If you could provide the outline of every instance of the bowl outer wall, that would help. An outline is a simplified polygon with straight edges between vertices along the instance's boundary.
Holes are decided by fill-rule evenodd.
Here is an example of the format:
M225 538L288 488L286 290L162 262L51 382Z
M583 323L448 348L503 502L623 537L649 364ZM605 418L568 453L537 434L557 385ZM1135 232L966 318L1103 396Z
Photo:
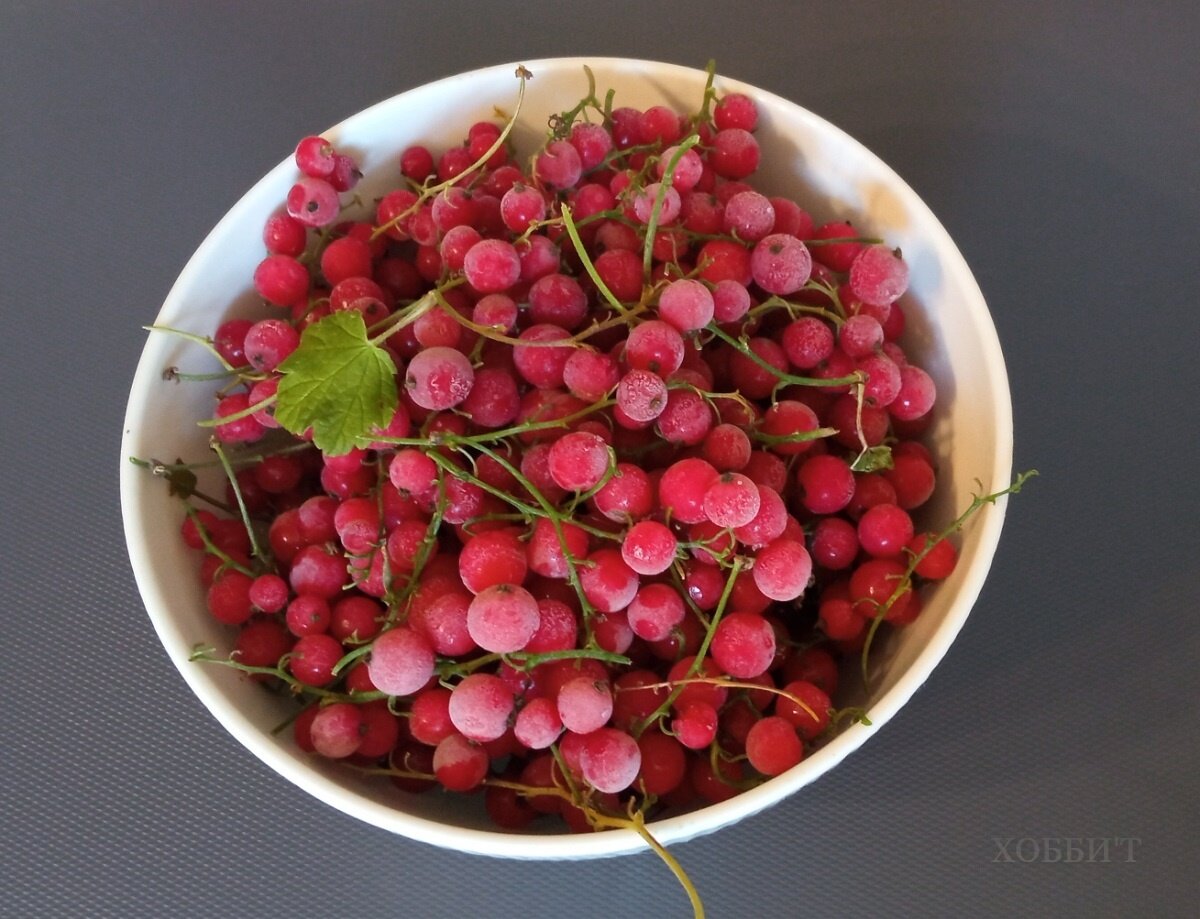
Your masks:
M268 731L283 719L279 700L269 694L249 692L245 681L229 668L197 665L187 659L198 642L228 650L231 636L208 616L201 592L181 585L180 578L194 577L198 562L177 536L183 510L162 483L127 461L131 455L165 460L206 455L205 431L179 420L203 417L211 411L211 392L202 386L163 382L162 368L213 369L199 348L170 335L150 335L131 388L122 445L121 492L127 544L139 589L162 644L190 687L223 726L267 765L325 803L383 829L454 850L517 858L586 858L640 851L645 845L634 833L520 835L489 830L478 806L463 806L435 793L398 799L389 788L367 788L346 769L305 755ZM942 462L934 505L938 520L952 519L977 490L998 491L1010 481L1012 454L1011 402L1000 344L981 292L950 236L919 197L884 163L839 129L786 99L734 80L717 77L717 90L747 92L759 102L763 168L754 183L769 194L792 194L820 220L849 215L863 232L880 236L903 250L912 272L906 303L915 351L939 384L938 420L931 435ZM1006 502L1002 500L979 515L963 533L958 570L931 597L920 619L888 641L869 704L872 726L853 725L790 771L725 802L649 825L664 845L685 840L728 825L775 803L832 768L889 720L923 683L954 641L981 589L999 540ZM356 191L366 201L396 179L395 158L410 143L427 143L434 149L460 142L471 121L494 118L494 108L512 112L517 88L515 62L461 74L405 92L356 114L323 134L342 149L357 155L366 177ZM222 219L187 264L163 305L155 324L207 335L228 315L265 315L248 282L263 253L260 227L282 201L296 174L290 156L253 187ZM524 153L534 149L548 113L571 108L588 88L581 65L591 66L599 91L614 87L617 105L669 104L685 111L697 108L705 80L703 71L657 62L598 58L567 58L526 62L533 73L515 139Z

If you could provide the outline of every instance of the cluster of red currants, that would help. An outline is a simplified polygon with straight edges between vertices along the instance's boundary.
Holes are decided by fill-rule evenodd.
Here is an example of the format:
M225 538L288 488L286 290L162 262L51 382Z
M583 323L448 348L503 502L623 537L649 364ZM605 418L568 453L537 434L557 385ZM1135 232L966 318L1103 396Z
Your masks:
M921 612L920 582L948 576L956 557L952 543L916 529L911 514L933 494L936 462L920 440L935 400L934 384L901 347L908 269L900 254L841 220L818 224L796 199L764 195L747 181L759 167L758 110L750 97L707 91L699 113L608 106L594 96L551 120L550 139L525 165L515 160L502 125L475 123L461 145L438 153L414 145L396 163L397 186L376 201L370 217L347 218L341 198L359 179L354 162L319 136L301 140L294 157L302 175L264 232L267 253L253 280L273 317L223 322L212 343L231 373L213 420L217 448L254 443L241 459L231 450L226 514L190 504L183 537L205 555L202 574L212 615L239 630L228 663L289 689L306 703L293 725L301 748L390 775L404 789L484 790L489 813L505 828L554 812L580 830L627 809L712 803L795 765L830 729L841 658L857 658L881 621L902 627ZM285 378L313 371L320 358L308 337L337 317L352 315L394 369L394 403L342 453L323 451L310 430L280 431ZM367 396L351 388L321 411L352 417Z

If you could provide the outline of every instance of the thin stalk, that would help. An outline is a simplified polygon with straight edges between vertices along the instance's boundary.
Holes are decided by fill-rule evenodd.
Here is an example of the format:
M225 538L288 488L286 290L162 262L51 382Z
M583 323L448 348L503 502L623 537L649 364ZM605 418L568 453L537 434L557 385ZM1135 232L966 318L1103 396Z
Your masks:
M757 365L775 376L781 383L806 386L828 387L850 385L863 382L863 374L858 371L844 377L828 378L805 377L786 373L773 366L740 341L727 333L715 323L710 323L706 330L737 350Z
M586 272L604 299L620 313L624 313L629 309L615 295L600 276L583 243L573 219L570 207L563 203L561 210L564 227L580 260Z
M660 180L660 186L651 210L650 218L647 224L643 255L643 275L646 283L649 283L651 276L653 248L661 213L667 190L671 187L675 170L684 154L699 142L699 135L692 134L680 142L668 163Z
M578 572L578 561L571 552L567 542L561 514L533 483L517 468L504 457L487 447L479 446L479 450L490 457L506 469L526 490L541 508L544 514L552 523L566 563L569 583L575 591L581 606L588 646L593 648L595 643L590 621L596 615L596 610L584 592Z
M912 578L916 568L938 543L961 530L967 521L986 504L994 504L1001 496L1018 493L1029 479L1039 474L1035 468L1020 474L1008 487L987 495L975 495L969 506L950 524L926 543L922 551L911 555L904 574L897 577L897 583L891 594L879 604L872 619L861 653L860 664L864 686L869 686L869 653L878 628L895 602L908 590L912 588Z
M694 677L699 670L716 629L728 604L735 581L744 563L744 559L737 557L733 562L721 596L711 618L701 646L688 670L682 679L686 680ZM676 680L668 696L648 715L635 724L631 732L634 737L640 737L648 727L664 716L684 689L684 685L680 680Z
M209 445L219 459L229 481L240 515L251 545L252 556L266 563L270 561L269 555L264 552L260 544L242 493L241 487L224 451L219 442L216 438L212 438Z
M226 372L237 373L246 368L236 368L227 361L216 348L211 337L199 335L171 327L152 325L143 327L145 331L167 333L200 345L210 352L218 360Z
M379 690L351 693L342 693L302 683L284 669L283 664L288 655L281 658L281 663L274 667L254 666L240 663L232 658L215 657L215 648L208 646L196 646L189 657L189 661L215 664L232 668L247 674L270 676L278 679L287 684L294 695L302 695L313 696L325 702L362 702L388 698L387 694Z
M186 508L186 514L192 521L200 538L206 552L215 556L221 560L222 566L234 569L251 578L256 577L256 572L234 559L212 542L207 530L194 507L189 504Z
M525 97L527 81L534 76L523 66L518 66L515 75L520 80L517 99L513 114L508 119L495 141L470 167L443 182L423 189L418 196L417 201L402 213L374 229L370 238L371 242L397 225L405 218L416 212L425 201L437 194L457 184L470 176L476 176L478 172L505 143L520 113Z

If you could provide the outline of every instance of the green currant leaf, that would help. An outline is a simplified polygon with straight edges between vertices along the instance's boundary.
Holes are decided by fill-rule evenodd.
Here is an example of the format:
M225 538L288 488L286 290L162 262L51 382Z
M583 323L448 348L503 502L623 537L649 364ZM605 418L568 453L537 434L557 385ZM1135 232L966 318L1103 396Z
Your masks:
M851 465L852 471L868 473L892 468L893 464L891 449L888 445L878 445L865 450Z
M175 467L169 470L166 475L169 488L169 494L185 498L191 497L195 492L198 482L196 474L184 466L182 458L177 458Z
M275 417L281 426L298 436L311 428L315 445L327 455L342 455L357 445L373 431L389 424L397 404L396 367L389 353L368 339L362 314L355 310L334 312L306 328L297 349L279 365L282 377L278 387Z

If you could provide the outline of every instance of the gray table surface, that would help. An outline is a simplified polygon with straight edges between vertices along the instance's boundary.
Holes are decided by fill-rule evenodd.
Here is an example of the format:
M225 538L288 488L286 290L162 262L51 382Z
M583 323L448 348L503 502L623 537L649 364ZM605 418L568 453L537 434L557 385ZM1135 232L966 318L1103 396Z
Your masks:
M481 64L568 54L650 57L699 66L715 55L723 72L785 95L832 120L882 155L926 199L958 242L988 298L1007 355L1016 410L1016 466L1043 473L1012 505L993 572L959 641L914 700L845 764L784 803L735 827L676 848L715 917L879 916L1194 916L1197 894L1200 501L1197 497L1200 159L1200 8L1194 2L1126 4L1070 3L549 3L69 3L0 4L0 143L3 147L0 368L3 628L0 663L0 916L51 916L679 916L687 903L652 854L581 863L513 863L451 853L376 831L332 810L278 778L227 735L189 692L158 644L135 588L122 539L116 478L125 396L149 321L187 258L224 211L302 137L399 90Z

